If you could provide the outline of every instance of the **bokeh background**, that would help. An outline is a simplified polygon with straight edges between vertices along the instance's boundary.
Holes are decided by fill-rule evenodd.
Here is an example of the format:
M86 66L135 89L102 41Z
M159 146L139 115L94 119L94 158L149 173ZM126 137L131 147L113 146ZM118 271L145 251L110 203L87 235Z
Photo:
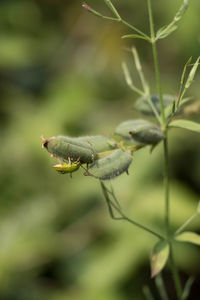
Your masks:
M84 10L79 0L0 0L0 165L0 300L114 300L143 300L143 286L149 286L155 295L155 299L159 299L154 282L150 279L149 256L156 239L144 232L124 222L111 220L97 180L83 176L82 171L75 173L72 179L55 173L51 166L56 163L41 146L41 135L48 137L59 134L76 136L81 135L107 134L112 136L114 129L120 121L139 116L133 109L133 104L137 97L126 85L121 68L121 61L125 59L130 67L134 82L139 82L130 51L132 45L136 46L140 55L145 73L152 87L152 92L156 92L151 50L148 44L140 40L122 40L120 36L131 32L124 26L97 18ZM159 231L163 229L162 147L158 146L150 156L149 149L142 150L135 154L129 177L124 174L112 182L125 212L138 221ZM177 130L170 133L171 218L172 226L176 228L194 213L199 199L200 187L200 135ZM178 94L181 73L184 65L191 55L195 60L200 52L200 23L199 18L200 4L199 0L193 0L178 30L168 38L158 43L164 93ZM195 300L200 298L200 252L197 246L175 244L177 263L181 273L181 279L183 283L192 275L196 276L190 299ZM148 24L146 1L116 0L115 3L123 17L147 32ZM182 1L153 0L155 23L157 28L166 24L173 16ZM88 4L105 14L110 15L103 0L95 1L89 0ZM170 273L166 270L163 274L171 300L175 297ZM190 93L198 101L200 76L198 72ZM185 111L189 119L200 121L198 108ZM200 223L198 219L190 228L200 232Z

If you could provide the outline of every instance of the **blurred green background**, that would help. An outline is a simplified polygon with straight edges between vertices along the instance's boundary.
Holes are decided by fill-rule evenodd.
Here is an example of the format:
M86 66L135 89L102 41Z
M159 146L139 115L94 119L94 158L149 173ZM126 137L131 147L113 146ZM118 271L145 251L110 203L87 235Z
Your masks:
M56 174L52 167L55 162L41 147L41 135L48 137L59 134L69 135L106 134L112 135L115 127L121 121L138 116L132 108L137 96L127 88L121 69L121 61L126 59L135 82L138 79L129 49L134 44L138 49L146 75L152 86L152 92L156 92L151 49L143 40L122 40L120 36L131 32L123 26L97 18L82 9L80 0L0 0L0 134L1 138L0 161L0 300L117 300L144 300L142 290L145 285L149 286L155 294L155 299L159 299L154 282L150 279L149 256L156 239L144 232L124 222L111 221L97 180L83 176L81 171L74 174L73 179ZM162 230L163 213L162 164L162 147L158 146L151 156L148 149L142 150L135 154L133 163L130 169L130 176L124 175L112 181L125 212L131 217L157 230ZM200 140L199 135L177 130L170 133L171 216L172 227L176 228L195 211L200 191L200 158L199 154ZM193 0L178 30L168 38L159 43L163 90L167 93L175 95L178 91L181 73L185 63L190 56L197 57L200 51L200 24L199 19L200 1ZM199 299L200 289L200 256L199 249L193 245L175 245L177 263L180 270L183 284L190 275L195 275L196 279L190 299ZM148 21L146 1L114 1L123 16L133 24L146 31L148 30ZM174 15L182 1L153 1L156 28L166 24ZM103 0L95 1L89 0L88 4L106 14L110 14ZM168 289L171 293L170 300L174 299L173 283L169 272L165 271L163 275ZM196 75L191 94L199 101L199 74ZM200 122L199 111L186 117ZM200 232L199 219L191 228Z

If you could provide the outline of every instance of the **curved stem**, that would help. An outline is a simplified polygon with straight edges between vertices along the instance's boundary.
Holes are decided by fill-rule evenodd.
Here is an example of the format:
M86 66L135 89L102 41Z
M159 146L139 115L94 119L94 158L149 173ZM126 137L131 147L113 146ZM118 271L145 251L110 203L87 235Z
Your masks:
M130 223L147 232L155 236L160 239L165 239L164 237L156 232L145 226L133 220L128 217L122 212L121 208L112 201L109 196L109 192L107 188L103 182L101 181L100 180L101 187L105 198L107 203L110 215L113 219L120 220L124 220ZM113 208L119 213L120 217L115 217L113 212L112 209ZM111 195L113 196L113 192Z

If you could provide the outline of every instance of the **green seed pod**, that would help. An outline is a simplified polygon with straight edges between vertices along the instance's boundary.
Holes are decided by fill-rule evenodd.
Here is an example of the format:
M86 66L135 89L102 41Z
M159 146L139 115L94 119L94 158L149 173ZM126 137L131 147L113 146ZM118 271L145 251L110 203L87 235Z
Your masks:
M97 136L86 136L75 138L74 139L78 142L82 142L86 143L88 147L93 149L94 151L94 152L98 153L110 150L115 149L117 148L117 144L115 140L106 136L103 136L99 135Z
M117 134L121 136L125 139L131 141L136 142L143 145L154 144L158 143L159 142L163 139L163 135L161 129L157 126L156 125L145 120L137 119L133 120L128 120L121 123L116 127L115 132Z
M68 163L58 164L52 167L57 171L57 172L61 174L65 174L72 173L78 170L80 166L80 163L78 162L70 162L72 163Z
M134 108L135 109L140 112L146 115L149 115L154 116L154 113L149 103L148 97L144 96L143 96L139 98L138 99L135 103ZM163 100L164 106L165 108L171 105L176 98L174 97L176 96L164 94L163 96ZM159 115L161 111L160 107L160 103L159 96L157 95L150 95L150 98L158 113Z
M97 154L95 153L91 147L87 146L87 143L79 142L76 141L72 138L65 137L61 136L56 136L48 139L47 140L43 138L43 145L52 155L61 159L68 162L69 157L72 161L76 161L79 160L81 164L82 163L91 163L97 158Z
M132 157L129 152L121 150L122 149L118 149L116 150L115 150L110 154L104 157L97 160L92 164L84 175L89 175L101 180L106 180L114 178L118 176L124 172L127 171L132 161Z

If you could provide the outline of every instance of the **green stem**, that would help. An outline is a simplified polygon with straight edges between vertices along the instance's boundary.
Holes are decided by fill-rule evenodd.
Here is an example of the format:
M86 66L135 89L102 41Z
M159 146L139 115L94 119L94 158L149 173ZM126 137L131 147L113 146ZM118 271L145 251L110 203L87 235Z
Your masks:
M162 119L163 127L165 127L165 121L166 123L165 116L164 107L162 91L161 84L159 67L157 49L156 44L154 27L152 9L151 4L151 0L147 0L148 8L149 19L151 38L152 48L153 56L155 71L157 86L158 93L159 95L160 103L161 115Z
M159 293L162 300L169 300L166 290L163 280L162 275L160 272L156 277L155 280L156 285Z
M168 152L168 135L166 131L165 133L165 137L163 142L164 150L164 179L165 197L165 223L166 233L167 237L170 237L170 206L169 189L169 169Z
M138 29L134 26L130 24L123 19L120 20L121 22L122 23L128 27L144 37L148 39L150 37L144 33L140 30Z
M156 44L154 27L152 9L151 4L151 0L147 0L149 19L151 38L153 56L157 86L160 102L160 106L163 132L165 137L163 142L164 150L164 177L165 199L165 220L166 234L169 241L170 241L170 203L169 194L169 184L168 151L168 139L167 130L168 130L166 121L163 97L161 84L158 57ZM168 242L170 243L170 263L171 269L173 276L176 290L178 299L182 300L182 290L179 276L175 263L173 255L173 251L171 243L172 242Z
M176 269L176 264L175 264L173 251L171 242L170 245L170 266L173 277L175 284L176 291L178 300L183 300L183 296L181 295L183 295L182 290L180 279L177 268Z
M184 231L187 226L188 228L188 224L189 226L191 222L192 223L198 216L199 218L199 214L197 213L193 215L175 232L175 235L177 235Z
M153 235L162 240L164 239L164 237L156 232L141 224L131 219L124 214L119 206L114 203L110 198L108 193L109 193L108 189L102 181L100 181L101 187L105 198L108 206L109 212L112 218L115 219L120 220L124 220L130 223L147 232ZM120 216L119 218L115 217L114 218L114 214L112 210L112 207L118 212Z
M184 288L183 293L183 300L184 300L188 299L188 295L189 296L192 285L194 283L195 279L195 277L191 276L187 281Z
M150 229L143 225L138 223L124 215L124 213L118 210L119 214L120 213L124 220L125 220L141 229L142 229L147 232L150 233L158 238L163 240L164 239L163 236L162 236L159 234Z
M146 299L147 300L154 300L155 299L152 294L148 286L144 286L143 289L143 293Z
M122 23L136 32L146 38L150 38L147 35L140 30L138 29L134 26L130 24L123 19L122 19L117 10L110 0L104 0L107 5L116 17L116 18L113 19L116 21L118 21ZM107 19L110 17L106 17ZM110 20L112 20L111 18Z

